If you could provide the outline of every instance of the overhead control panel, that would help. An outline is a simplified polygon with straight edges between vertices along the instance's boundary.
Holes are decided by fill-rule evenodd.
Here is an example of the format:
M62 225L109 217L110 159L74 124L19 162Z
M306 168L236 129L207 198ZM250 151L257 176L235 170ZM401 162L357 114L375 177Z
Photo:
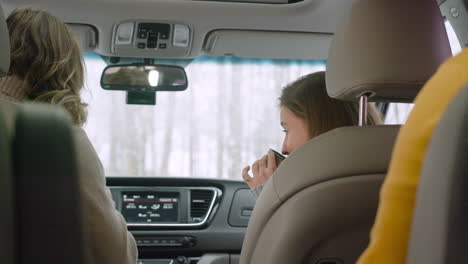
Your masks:
M114 30L112 46L112 51L116 56L125 57L125 56L149 58L178 58L187 56L190 51L191 41L192 37L191 30L188 25L173 23L149 21L125 21L115 26Z

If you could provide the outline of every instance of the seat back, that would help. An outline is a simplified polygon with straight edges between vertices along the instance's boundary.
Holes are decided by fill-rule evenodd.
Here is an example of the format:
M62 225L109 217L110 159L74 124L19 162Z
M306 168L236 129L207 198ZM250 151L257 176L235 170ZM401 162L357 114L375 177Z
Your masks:
M13 197L13 180L11 154L11 142L9 132L9 128L7 124L6 108L5 103L0 100L0 210L1 214L0 221L0 257L2 263L9 264L15 263L15 225ZM0 4L0 78L8 72L10 63L10 50L9 35L2 8Z
M34 263L67 263L82 264L84 259L83 252L83 244L78 185L78 176L73 139L71 129L71 124L66 114L61 110L51 106L39 105L16 105L0 100L0 148L0 209L2 213L0 220L0 258L5 264ZM15 119L13 128L4 121L5 114Z
M298 148L284 161L264 187L250 220L241 255L241 263L354 263L367 244L369 231L378 205L378 192L384 178L391 155L392 147L399 129L399 126L370 126L366 127L349 127L339 128L315 138Z
M468 155L468 141L466 135L468 127L468 85L457 94L444 113L432 136L424 161L417 193L416 202L411 231L407 262L409 264L423 263L428 264L463 263L468 257L466 246L468 242L468 228L466 224L468 220L468 169L466 162Z
M65 112L50 105L22 105L16 115L15 135L13 142L13 157L16 215L17 264L39 263L56 264L62 263L83 264L82 236L78 184L78 174L70 120Z
M2 263L9 264L15 263L15 246L16 242L14 230L15 230L15 213L14 209L13 184L12 164L11 157L11 142L9 139L8 131L1 110L0 112L0 210L1 214L0 221L0 259L2 259Z

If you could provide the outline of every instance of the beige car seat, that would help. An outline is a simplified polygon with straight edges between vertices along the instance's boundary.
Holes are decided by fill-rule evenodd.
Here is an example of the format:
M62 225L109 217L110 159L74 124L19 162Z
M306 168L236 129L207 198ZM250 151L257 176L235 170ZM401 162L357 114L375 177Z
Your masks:
M248 226L241 254L241 264L260 263L277 264L292 263L343 264L354 263L367 244L370 230L374 220L379 198L379 189L387 172L392 149L398 130L398 126L364 126L339 128L315 138L300 147L285 160L266 184L258 200ZM413 1L362 0L355 2L338 28L329 51L327 66L327 88L330 96L344 100L380 101L411 102L422 86L444 60L450 56L450 49L443 22L436 1L417 0Z

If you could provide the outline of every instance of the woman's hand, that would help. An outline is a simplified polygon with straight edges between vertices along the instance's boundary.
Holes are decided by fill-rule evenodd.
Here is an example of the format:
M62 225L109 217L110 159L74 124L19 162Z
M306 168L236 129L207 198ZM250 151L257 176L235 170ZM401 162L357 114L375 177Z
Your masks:
M277 167L274 153L270 150L267 155L263 156L263 157L252 164L252 170L253 176L249 175L250 166L245 167L242 171L242 178L248 185L251 189L255 188L257 185L264 184L272 174L273 174Z

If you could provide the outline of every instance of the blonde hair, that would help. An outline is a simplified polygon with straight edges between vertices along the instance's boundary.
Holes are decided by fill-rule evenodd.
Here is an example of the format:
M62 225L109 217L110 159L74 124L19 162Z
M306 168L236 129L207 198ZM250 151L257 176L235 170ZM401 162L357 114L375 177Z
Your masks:
M334 99L328 96L325 83L325 72L316 72L303 77L286 86L283 90L279 99L280 105L286 107L297 116L305 121L311 138L339 127L348 126L354 126L358 125L359 111L359 104L356 102L347 102ZM367 121L369 125L382 124L382 119L378 111L373 104L368 104L368 119Z
M24 80L27 94L30 100L49 103L63 106L71 115L75 124L80 125L86 122L87 115L85 103L81 101L80 92L84 85L84 68L82 56L77 42L71 34L64 22L44 11L28 8L16 8L7 19L7 23L10 34L11 50L11 65L9 75L15 75Z

